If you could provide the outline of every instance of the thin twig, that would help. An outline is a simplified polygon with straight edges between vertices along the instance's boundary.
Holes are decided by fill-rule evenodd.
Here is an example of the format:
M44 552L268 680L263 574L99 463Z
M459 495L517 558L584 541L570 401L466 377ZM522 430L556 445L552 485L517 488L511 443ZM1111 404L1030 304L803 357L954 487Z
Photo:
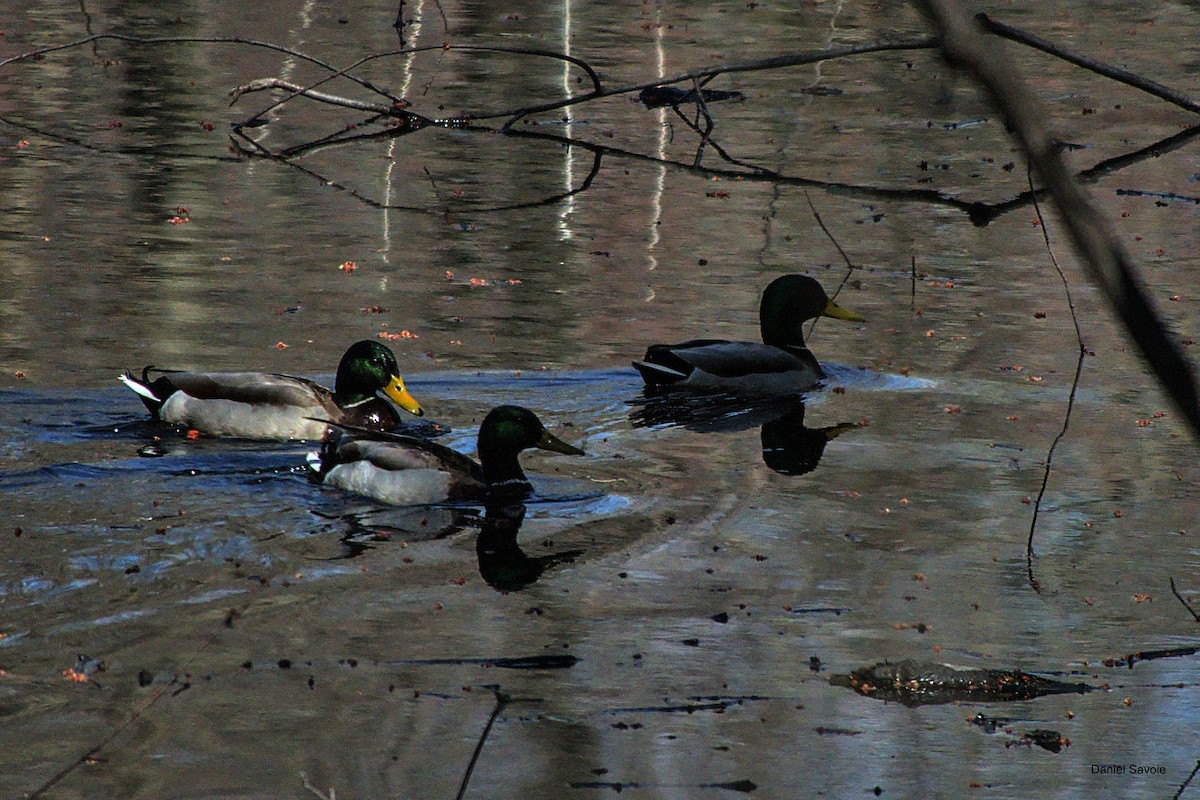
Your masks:
M443 34L449 36L449 26L447 17L443 6L441 0L435 0L435 5L439 13L443 28Z
M302 781L303 788L322 800L337 800L335 789L332 786L327 794L311 784L306 774L302 771L299 773Z
M1176 793L1171 800L1179 800L1188 786L1198 773L1200 773L1200 760L1198 760L1195 766L1189 775L1181 785Z
M1196 622L1200 623L1200 613L1193 609L1191 605L1181 596L1176 587L1173 577L1169 577L1169 581L1171 590L1174 595L1181 603L1185 608L1193 617Z
M704 130L700 132L700 139L693 162L694 166L699 167L701 163L705 146L710 142L711 134L715 127L715 123L707 108L707 104L704 98L702 86L699 80L693 78L693 91L695 98L696 118L693 123L694 128L699 132L699 121L702 116L705 121Z
M502 711L510 701L510 697L497 690L493 690L496 704L481 734L466 770L456 796L456 800L462 800L466 793L474 769L479 759L485 742L496 720Z
M1128 70L1101 62L1043 39L1033 34L991 19L986 13L978 13L976 18L988 32L1015 42L1029 46L1083 68L1141 90L1189 111L1200 113L1200 102L1167 86L1140 76Z
M1104 160L1075 174L1075 178L1082 183L1096 183L1102 178L1140 162L1161 157L1191 143L1200 133L1200 125L1195 125L1137 150ZM1034 197L1041 199L1048 192L1043 187L1032 191L1026 191L1011 199L993 204L974 203L968 212L973 223L978 226L986 226L992 221L1028 204Z
M28 800L34 800L43 796L51 789L93 758L144 715L170 692L173 697L190 686L186 679L190 666L204 654L218 638L218 634L214 633L206 637L195 651L186 659L181 667L172 678L157 689L146 701L136 708L123 720L115 725L102 739L73 761L62 768L28 795ZM236 609L238 616L245 613L254 600L254 597Z
M832 298L836 299L857 267L824 222L816 208L806 187L803 191L813 217L826 236L833 244L847 265L848 270L837 287L832 293ZM812 319L807 335L811 336L820 317Z
M816 222L835 247L845 262L848 268L851 272L859 268L852 261L844 249L825 224L815 206L806 188L804 192L806 199Z
M1033 506L1026 552L1028 582L1035 592L1040 592L1041 585L1034 575L1033 565L1034 555L1033 543L1042 501L1045 495L1053 465L1054 455L1059 444L1067 433L1074 404L1076 398L1086 351L1069 283L1054 253L1049 236L1045 218L1035 195L1033 202L1049 257L1063 284L1068 307L1075 330L1078 348L1077 361L1062 426L1052 443L1046 457L1041 485ZM1027 179L1032 190L1032 172L1027 167Z
M910 306L915 312L915 302L917 279L916 259L915 254L910 256L911 271L910 274Z
M472 52L493 52L535 56L565 61L582 69L590 78L596 91L599 91L601 85L599 76L586 61L572 56L554 51L526 48L474 45L456 45L444 44L405 48L369 54L340 69L331 68L331 74L268 106L241 123L244 127L272 110L287 102L302 92L308 92L323 84L340 77L352 77L351 70L373 61L386 58L434 51L443 52L457 51ZM454 126L461 126L464 121L459 119L439 120L439 124ZM404 100L381 90L376 90L397 104ZM354 79L362 85L367 85L358 79Z
M281 89L291 92L293 96L303 96L320 102L372 113L384 116L392 116L417 117L421 116L403 110L394 104L371 103L312 90L281 79L272 77L253 80L229 91L232 105L244 94L274 89Z

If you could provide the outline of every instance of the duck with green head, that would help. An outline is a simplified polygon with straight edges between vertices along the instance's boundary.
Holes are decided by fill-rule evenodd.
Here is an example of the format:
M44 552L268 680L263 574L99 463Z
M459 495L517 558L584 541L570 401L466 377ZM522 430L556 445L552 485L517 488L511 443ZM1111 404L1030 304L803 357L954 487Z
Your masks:
M574 455L583 455L584 451L567 443L550 433L532 411L518 406L504 405L491 410L481 424L478 435L478 463L461 453L436 443L415 438L335 424L346 431L341 437L333 437L324 443L315 463L315 478L326 485L342 488L392 505L425 505L450 501L489 502L513 502L525 499L533 490L517 458L522 450L533 448Z
M255 439L316 440L326 437L331 422L389 431L401 422L393 407L376 394L381 391L410 413L421 416L424 410L405 387L393 352L383 344L366 339L351 346L340 361L333 391L309 379L279 374L248 372L193 372L145 368L140 379L127 372L118 378L138 395L155 418L212 435ZM151 380L151 371L162 374Z
M632 362L650 390L680 389L704 392L726 392L737 395L793 394L811 389L825 374L804 341L802 326L806 321L822 316L851 321L864 321L861 316L840 307L830 299L817 281L803 275L785 275L774 280L763 293L760 309L762 343L706 339L695 339L671 345L657 344L649 347L643 360Z

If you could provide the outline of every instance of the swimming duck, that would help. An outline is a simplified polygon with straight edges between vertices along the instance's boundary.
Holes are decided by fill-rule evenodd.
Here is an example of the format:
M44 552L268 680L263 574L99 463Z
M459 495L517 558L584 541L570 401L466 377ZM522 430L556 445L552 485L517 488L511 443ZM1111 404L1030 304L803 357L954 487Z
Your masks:
M424 410L405 387L393 352L380 342L365 340L353 344L341 358L333 391L311 380L287 375L251 372L209 373L144 368L140 379L128 372L117 377L140 397L155 419L186 426L210 435L260 439L323 439L331 428L324 420L374 429L392 429L400 422L394 408L375 393L381 391L413 415L422 416ZM163 374L151 381L150 371Z
M517 459L522 450L533 447L565 454L583 455L584 451L561 440L550 433L532 411L518 406L504 405L491 409L481 424L478 435L478 463L461 453L436 443L401 435L370 431L358 427L332 423L347 432L340 437L332 437L324 442L317 458L315 478L325 484L348 490L392 505L422 505L450 501L470 501L507 502L523 499L533 490Z
M816 280L802 275L785 275L774 280L763 293L760 308L761 343L705 339L695 339L672 345L656 344L649 347L643 360L632 362L650 389L683 389L705 392L720 391L743 395L765 395L803 392L813 387L824 375L819 363L804 343L802 328L803 322L823 316L852 321L863 321L863 317L840 307L830 299Z

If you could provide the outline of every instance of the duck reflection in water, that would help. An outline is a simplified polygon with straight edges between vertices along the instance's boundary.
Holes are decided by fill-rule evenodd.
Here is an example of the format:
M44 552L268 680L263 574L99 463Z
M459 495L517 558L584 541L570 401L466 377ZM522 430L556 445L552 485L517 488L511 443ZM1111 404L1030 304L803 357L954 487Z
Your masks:
M810 428L805 426L805 404L802 397L748 399L722 393L702 394L663 393L647 390L642 396L630 402L633 407L629 416L634 427L656 428L675 425L699 433L738 432L761 426L762 457L765 464L774 471L786 475L803 475L816 468L829 441L859 425L852 423L842 423L826 427Z
M515 592L526 588L538 580L547 569L558 564L570 563L583 554L583 550L572 550L541 556L529 556L521 548L517 541L517 536L526 514L526 505L518 503L505 504L488 504L476 544L479 571L485 582L494 589L501 592Z

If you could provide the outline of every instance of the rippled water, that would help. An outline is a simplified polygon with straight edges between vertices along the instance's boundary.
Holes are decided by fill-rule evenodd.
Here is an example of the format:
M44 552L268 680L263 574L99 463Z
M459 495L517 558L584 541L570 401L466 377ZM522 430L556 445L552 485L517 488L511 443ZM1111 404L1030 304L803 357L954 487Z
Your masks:
M728 74L710 86L744 95L709 105L717 127L696 168L697 140L680 115L619 96L527 118L510 137L495 132L503 120L315 148L287 162L235 155L228 127L268 105L265 92L229 101L228 90L260 77L312 82L326 73L291 54L240 45L101 42L2 67L0 165L7 189L0 224L0 541L0 788L7 797L303 797L303 778L342 797L451 797L471 768L467 796L706 795L831 796L1173 796L1197 763L1194 654L1118 664L1122 655L1195 646L1195 620L1170 591L1200 603L1196 446L1081 274L1053 215L1044 222L1078 308L1087 351L1069 428L1055 452L1028 564L1025 550L1048 451L1063 425L1078 349L1066 301L1032 205L1020 204L975 228L964 203L1002 203L1028 189L1020 159L987 105L928 51L867 55L792 69ZM479 420L496 403L525 404L587 457L526 453L537 494L521 515L485 517L479 508L385 509L308 481L305 445L191 439L152 423L114 376L126 368L264 369L327 379L349 342L382 334L396 352L410 389L451 432L442 441L471 453ZM482 44L571 52L616 86L709 64L924 32L908 6L647 4L621 7L455 5L404 4L406 44ZM1013 47L1083 170L1185 131L1179 143L1099 177L1090 187L1180 338L1196 337L1196 171L1186 112ZM630 363L648 343L704 336L755 338L761 287L790 270L813 275L868 322L820 321L809 338L830 373L824 386L785 408L646 399ZM397 45L394 6L174 7L45 3L0 13L0 57L108 30L142 36L247 36L343 65ZM581 71L549 58L436 50L374 61L354 70L435 117L500 110L578 90ZM1006 8L1009 21L1188 91L1198 26L1190 8ZM1089 694L909 707L858 695L828 679L888 658L1035 672L1095 686ZM279 151L342 130L363 114L294 100L246 136ZM1019 739L1032 730L1054 730L1071 743L1056 754ZM716 148L788 178L770 181L723 160ZM1146 774L1101 774L1103 763L1157 768ZM992 732L967 722L978 713L1010 721ZM379 99L342 81L321 90Z

